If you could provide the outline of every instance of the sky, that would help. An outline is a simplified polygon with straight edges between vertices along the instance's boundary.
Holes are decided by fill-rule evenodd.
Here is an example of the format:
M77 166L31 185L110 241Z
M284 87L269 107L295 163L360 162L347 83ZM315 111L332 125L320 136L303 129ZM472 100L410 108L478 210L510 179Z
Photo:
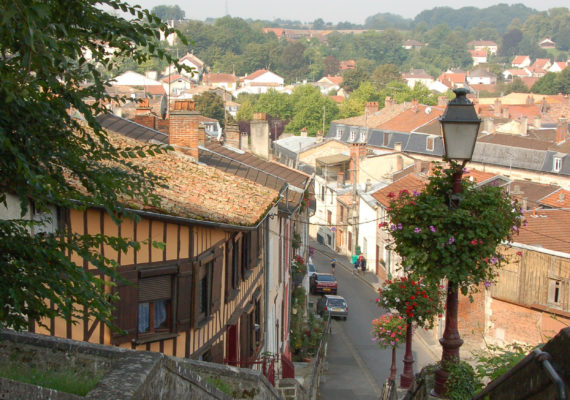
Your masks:
M182 0L178 1L166 0L125 0L131 4L138 4L145 8L150 9L158 5L178 5L185 11L187 19L204 20L208 18L218 18L227 15L244 18L272 20L279 18L285 20L295 20L303 22L311 22L319 18L327 22L337 23L345 21L362 25L367 17L380 13L391 13L407 18L412 19L423 10L444 6L451 7L456 9L468 6L484 8L501 3L512 4L521 3L530 8L542 11L557 7L568 7L568 0L539 0L505 1L479 0L475 2L467 0L457 0L453 1L441 0L434 2L423 0L390 1L358 0L285 0L274 1L270 0Z

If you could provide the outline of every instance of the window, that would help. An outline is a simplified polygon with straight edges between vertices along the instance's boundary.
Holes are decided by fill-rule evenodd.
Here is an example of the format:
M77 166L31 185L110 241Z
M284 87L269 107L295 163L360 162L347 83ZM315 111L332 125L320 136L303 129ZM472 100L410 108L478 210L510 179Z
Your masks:
M360 142L366 142L366 133L364 132L360 132Z
M560 306L561 302L562 288L562 280L550 278L548 281L549 285L548 290L548 304L556 306Z
M343 132L343 128L337 127L336 132L336 137L337 139L341 139Z
M383 146L388 146L389 144L389 135L388 133L384 133L383 138Z
M325 201L325 186L323 185L321 185L321 201Z
M192 288L193 324L194 328L198 327L207 320L220 309L222 294L221 290L222 284L222 273L224 249L223 243L218 244L200 255L194 265L196 277L193 282Z
M340 222L344 222L344 207L342 206L338 207L340 208Z
M140 279L138 285L138 313L137 334L150 334L162 332L170 332L172 323L171 319L172 311L172 287L173 275L161 275L158 276Z
M433 151L434 149L434 138L432 137L427 137L426 142L426 150L429 151Z
M560 171L562 167L562 159L558 157L555 157L554 160L553 171L556 172L560 172Z
M327 210L327 221L330 226L332 223L332 212L329 210Z
M356 131L355 129L351 129L350 132L350 141L354 142L356 138Z

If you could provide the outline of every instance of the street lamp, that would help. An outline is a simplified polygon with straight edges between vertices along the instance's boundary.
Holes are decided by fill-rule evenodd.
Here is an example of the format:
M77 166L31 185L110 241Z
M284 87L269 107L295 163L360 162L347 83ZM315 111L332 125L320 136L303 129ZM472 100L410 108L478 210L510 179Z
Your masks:
M452 207L457 207L458 197L462 190L461 182L464 168L467 162L471 160L481 120L477 116L473 103L465 97L469 90L462 88L453 90L457 97L450 101L443 115L439 119L441 124L444 144L444 160L451 161L461 161L461 164L456 164L453 179L451 202ZM435 372L434 394L440 397L446 394L447 379L449 375L447 364L459 362L459 348L463 343L458 330L458 287L457 282L448 281L446 307L445 329L440 342L443 348L440 368Z

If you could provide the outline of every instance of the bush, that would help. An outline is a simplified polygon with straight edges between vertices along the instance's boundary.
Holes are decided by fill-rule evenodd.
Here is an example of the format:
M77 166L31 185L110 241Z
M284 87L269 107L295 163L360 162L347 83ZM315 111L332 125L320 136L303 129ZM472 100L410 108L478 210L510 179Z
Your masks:
M449 363L447 367L449 374L447 382L447 390L446 394L450 400L468 400L472 398L473 394L482 389L481 383L477 380L475 371L472 366L465 362L460 362L458 363Z

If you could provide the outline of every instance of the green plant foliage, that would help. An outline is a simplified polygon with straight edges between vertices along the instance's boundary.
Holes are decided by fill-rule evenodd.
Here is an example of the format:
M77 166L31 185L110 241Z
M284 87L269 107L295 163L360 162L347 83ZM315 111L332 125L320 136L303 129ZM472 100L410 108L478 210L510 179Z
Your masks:
M445 367L449 374L447 381L447 389L446 396L451 400L467 400L471 399L474 393L481 389L481 384L477 381L473 367L465 362L464 361L457 363L450 363Z
M406 276L402 276L393 280L387 280L383 289L379 289L380 298L376 300L378 306L398 311L401 316L406 319L406 323L416 323L418 326L430 329L433 327L435 317L443 312L443 298L444 293L443 288L436 283L426 281L422 278L414 274Z
M384 223L380 225L390 233L393 239L390 247L402 257L402 266L405 271L414 271L428 281L436 283L444 278L456 283L465 295L469 288L484 282L489 283L495 279L498 267L505 261L503 256L497 252L497 246L505 241L509 242L523 222L521 210L513 199L499 187L491 186L476 187L474 183L466 179L462 179L462 191L459 199L452 199L452 186L454 173L460 166L452 161L450 169L444 169L439 165L434 168L434 174L423 191L410 193L406 190L388 195L393 198L388 212L390 224Z
M103 0L96 2L70 0L66 2L14 0L0 3L0 110L0 204L8 207L8 195L18 198L19 204L9 209L15 219L0 219L0 327L26 329L30 321L59 316L66 318L92 317L111 325L112 297L105 293L104 276L115 278L115 263L99 253L100 246L107 245L122 253L138 246L135 242L103 235L80 235L69 233L61 223L58 231L32 234L49 219L47 212L50 206L63 210L94 206L102 208L118 223L122 218L135 217L124 207L132 197L158 206L155 188L162 183L160 178L133 164L130 159L166 151L158 146L143 146L126 149L114 148L94 116L106 111L104 104L122 99L107 95L105 90L109 83L99 71L113 71L115 59L109 57L108 48L113 48L115 57L128 58L140 63L156 58L174 62L157 41L161 31L167 35L174 32L148 11L119 0ZM97 278L70 260L82 258L104 275ZM130 20L105 12L104 7L128 14ZM85 55L86 50L92 55L89 60ZM34 222L30 221L30 212L34 215ZM77 118L72 115L80 115L84 122Z
M496 379L505 373L524 358L534 347L521 344L513 343L502 347L488 344L484 350L473 353L476 362L475 377L481 382L488 382Z

